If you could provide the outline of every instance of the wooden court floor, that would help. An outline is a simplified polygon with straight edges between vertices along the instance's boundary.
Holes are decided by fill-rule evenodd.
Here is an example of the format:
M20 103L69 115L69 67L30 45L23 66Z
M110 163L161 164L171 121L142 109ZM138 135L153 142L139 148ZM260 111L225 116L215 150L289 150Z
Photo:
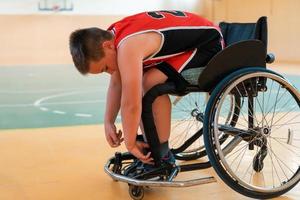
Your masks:
M103 167L109 157L113 155L115 151L124 151L123 147L116 149L110 149L106 143L102 125L96 125L94 126L78 126L62 128L49 128L17 130L0 131L0 200L75 200L130 199L127 184L119 182L115 182L104 172ZM212 169L192 173L182 174L185 178L212 175L217 178L217 182L203 185L185 188L150 188L145 191L145 200L163 199L170 200L195 199L250 199L237 193L232 190L216 177ZM294 189L277 199L286 199L284 200L300 199L300 183Z
M130 199L127 184L119 182L115 182L105 174L103 168L107 160L117 151L125 151L124 147L120 147L116 149L112 149L107 145L104 134L102 125L86 125L82 126L77 126L50 128L20 129L16 129L0 130L0 200L107 200ZM199 178L205 176L212 175L217 178L217 182L203 185L186 188L150 188L145 191L145 200L165 199L170 200L195 199L222 199L226 200L237 199L250 199L239 194L232 190L221 181L215 174L212 169L188 173L179 174L185 178ZM300 199L300 183L294 189L282 196L275 199L293 200ZM282 73L291 73L300 74L299 67L283 68L281 67L276 70Z

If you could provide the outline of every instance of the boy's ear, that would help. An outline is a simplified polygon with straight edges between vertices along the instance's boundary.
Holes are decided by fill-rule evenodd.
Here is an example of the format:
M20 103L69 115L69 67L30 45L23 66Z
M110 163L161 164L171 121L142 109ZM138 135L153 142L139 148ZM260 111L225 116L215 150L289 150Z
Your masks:
M114 43L113 40L106 40L108 41L104 41L102 44L103 49L104 48L115 49Z

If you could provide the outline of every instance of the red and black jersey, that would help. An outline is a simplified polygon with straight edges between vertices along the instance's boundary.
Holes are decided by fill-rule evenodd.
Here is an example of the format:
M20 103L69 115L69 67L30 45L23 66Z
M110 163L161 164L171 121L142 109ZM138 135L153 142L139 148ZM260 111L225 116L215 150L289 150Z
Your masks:
M222 35L219 28L206 19L191 13L179 11L155 11L151 12L145 12L130 16L127 17L111 25L108 29L114 33L115 37L115 44L116 48L129 37L139 34L154 31L162 35L162 41L160 49L152 55L144 60L144 67L152 66L162 62L166 62L172 66L179 72L188 65L195 67L200 67L199 59L195 59L198 55L203 55L202 49L214 49L216 44L220 47L217 51L222 48L221 42L222 40Z

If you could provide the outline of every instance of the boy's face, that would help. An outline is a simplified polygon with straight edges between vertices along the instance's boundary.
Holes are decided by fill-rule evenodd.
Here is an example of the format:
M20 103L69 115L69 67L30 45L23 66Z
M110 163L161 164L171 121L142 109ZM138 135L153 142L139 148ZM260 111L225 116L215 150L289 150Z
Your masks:
M103 48L104 53L104 57L97 61L90 61L89 66L89 73L94 74L98 74L104 72L111 74L115 72L117 69L117 58L116 51L114 47L113 41L106 41L107 43L104 42L101 48Z

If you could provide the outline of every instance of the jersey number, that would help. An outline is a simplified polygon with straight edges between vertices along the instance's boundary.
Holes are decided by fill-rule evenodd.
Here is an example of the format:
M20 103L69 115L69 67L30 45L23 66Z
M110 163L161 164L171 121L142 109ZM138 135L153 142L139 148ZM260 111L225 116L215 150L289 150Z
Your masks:
M164 11L159 11L147 12L148 15L156 19L158 19L165 18L165 17L164 13L168 13L174 16L179 17L186 17L185 13L181 11L166 11L162 10Z

